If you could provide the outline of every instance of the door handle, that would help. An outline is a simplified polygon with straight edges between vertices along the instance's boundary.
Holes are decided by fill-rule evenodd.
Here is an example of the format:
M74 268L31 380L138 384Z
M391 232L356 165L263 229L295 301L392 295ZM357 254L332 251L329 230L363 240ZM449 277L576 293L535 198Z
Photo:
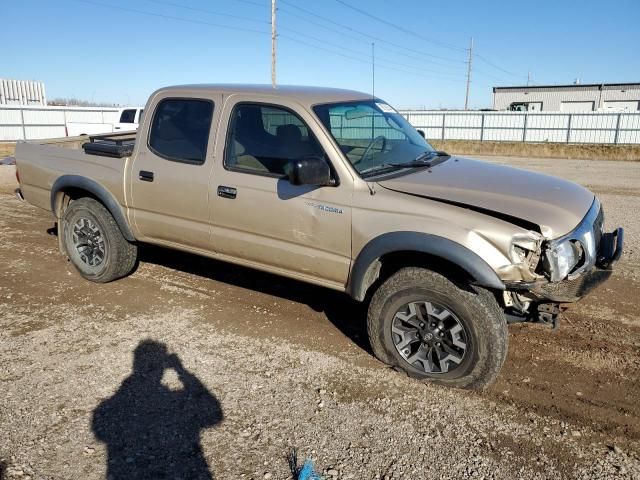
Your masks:
M220 185L219 187L218 185L217 192L218 196L225 198L234 199L235 199L237 195L237 191L236 188L225 186Z
M149 171L145 171L141 170L139 173L139 179L142 181L153 182L154 178L154 173Z
M118 130L122 128L118 126L117 126L113 128L116 130Z

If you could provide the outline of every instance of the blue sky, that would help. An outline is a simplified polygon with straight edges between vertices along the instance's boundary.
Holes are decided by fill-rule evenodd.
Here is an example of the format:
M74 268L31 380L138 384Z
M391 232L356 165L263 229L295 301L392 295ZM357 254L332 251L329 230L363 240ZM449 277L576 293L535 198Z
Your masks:
M491 106L491 86L525 84L530 70L532 84L569 83L578 78L584 83L640 81L640 1L542 1L323 0L278 0L278 83L344 87L370 92L372 87L371 42L376 44L375 94L398 107L461 108L464 104L467 49L471 35L475 42L470 107L479 108ZM4 2L0 78L45 81L48 97L69 97L126 104L144 104L148 95L159 86L187 83L270 83L270 0L25 0ZM377 19L353 9L349 5L372 15Z

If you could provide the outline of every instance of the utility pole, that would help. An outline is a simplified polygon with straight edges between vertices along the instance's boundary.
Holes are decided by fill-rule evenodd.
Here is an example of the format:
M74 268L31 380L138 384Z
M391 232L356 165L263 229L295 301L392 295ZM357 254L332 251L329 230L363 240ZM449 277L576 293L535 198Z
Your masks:
M276 89L276 41L277 37L276 28L276 0L271 0L271 75L272 87Z
M471 37L470 42L468 61L467 77L466 92L465 101L465 105L464 109L468 111L468 105L470 89L471 77L472 68L473 50L473 37Z
M530 73L531 73L529 69L527 77L527 84L525 85L529 86L530 84Z

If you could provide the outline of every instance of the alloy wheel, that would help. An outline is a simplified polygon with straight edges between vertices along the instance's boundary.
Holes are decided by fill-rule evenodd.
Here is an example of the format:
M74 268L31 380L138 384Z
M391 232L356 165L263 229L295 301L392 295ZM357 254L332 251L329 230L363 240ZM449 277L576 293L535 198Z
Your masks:
M403 359L412 366L430 374L443 374L455 370L462 362L467 352L468 336L464 326L453 312L442 306L430 301L414 301L404 305L395 313L392 323L392 331L393 341L396 349Z
M72 236L73 244L82 262L92 267L97 267L105 260L105 243L104 238L97 224L88 218L79 218L73 226L72 231Z

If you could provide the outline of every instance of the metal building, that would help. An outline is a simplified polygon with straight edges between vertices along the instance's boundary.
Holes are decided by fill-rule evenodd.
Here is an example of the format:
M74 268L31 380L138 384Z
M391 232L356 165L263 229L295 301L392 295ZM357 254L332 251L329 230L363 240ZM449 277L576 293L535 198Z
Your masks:
M47 106L44 83L41 82L0 79L0 105L36 105Z
M533 86L493 87L493 109L498 110L527 111L543 111L566 112L570 113L598 111L613 112L640 112L640 83L614 83L610 84L584 84Z

